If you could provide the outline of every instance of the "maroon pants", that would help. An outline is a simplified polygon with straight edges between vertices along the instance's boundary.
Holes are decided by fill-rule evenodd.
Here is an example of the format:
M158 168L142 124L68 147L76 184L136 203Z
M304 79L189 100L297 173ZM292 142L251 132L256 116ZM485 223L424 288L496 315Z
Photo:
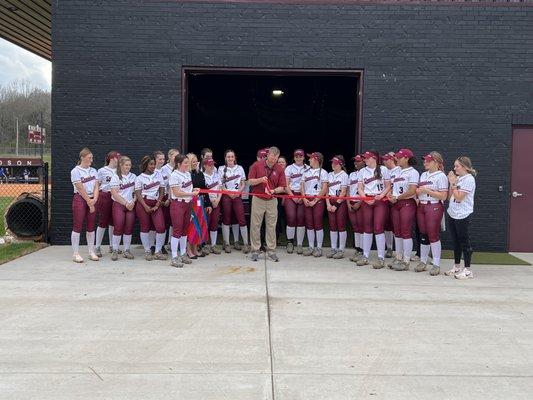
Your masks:
M161 207L165 224L165 228L167 229L171 226L170 209L170 203L168 207L163 205ZM166 196L165 194L162 201L166 201L168 198L167 194Z
M348 214L349 219L351 223L352 229L354 233L364 233L363 225L362 206L357 210L355 211L349 211ZM351 202L352 206L355 202Z
M218 226L220 218L221 208L220 204L215 208L213 208L211 213L208 216L208 223L209 231L216 231L218 228Z
M222 195L221 201L222 211L222 219L224 225L232 225L232 215L234 215L238 223L241 227L246 226L246 222L243 203L241 197L232 198L227 195Z
M140 224L140 231L143 233L148 233L153 226L158 234L165 233L165 225L162 208L160 207L155 211L150 213L146 212L143 206L138 201L135 208L135 212ZM144 199L144 202L150 207L155 207L157 200Z
M364 233L370 234L372 233L376 234L380 234L384 233L384 228L386 217L388 210L388 202L380 200L381 201L376 201L371 205L367 204L366 202L362 202L361 208L363 219L363 229Z
M301 227L305 226L305 207L303 203L296 203L291 199L285 199L284 204L286 219L287 226L292 227L297 227L295 226ZM295 196L301 194L294 192Z
M112 214L113 201L110 192L106 192L100 191L98 199L96 206L96 209L98 213L98 226L101 228L106 228L110 225L113 226L113 212Z
M172 235L175 238L179 238L182 236L187 236L191 217L191 203L189 202L174 200L172 200L170 206L170 212L172 223L173 230Z
M114 201L112 205L112 210L114 226L114 236L128 235L132 235L135 219L135 213L133 210L129 210L123 205L119 203Z
M334 212L328 212L328 222L330 231L337 231L342 232L346 231L347 210L347 205L345 201L343 201L337 205L337 210ZM331 205L335 205L335 201L334 203Z
M304 207L305 215L305 221L306 229L311 230L323 230L323 217L325 206L325 200L320 200L312 207Z
M427 235L430 243L436 242L440 240L441 221L444 213L444 207L441 201L434 204L424 204L420 203L417 208L417 214L416 212L417 221L420 233Z
M84 221L86 221L86 228L87 232L94 232L96 223L96 211L92 213L89 211L89 207L84 199L78 194L74 194L72 205L73 222L73 226L72 230L77 233L81 233L83 226Z
M398 238L407 239L412 238L412 230L416 215L416 203L414 199L405 199L403 200L399 200L392 205L391 211L391 215L392 223L394 231L394 236Z

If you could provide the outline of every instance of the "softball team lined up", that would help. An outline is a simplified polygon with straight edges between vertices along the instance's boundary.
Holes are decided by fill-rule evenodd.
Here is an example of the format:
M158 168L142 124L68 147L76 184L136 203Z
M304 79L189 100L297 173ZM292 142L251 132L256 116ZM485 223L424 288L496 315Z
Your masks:
M326 257L336 259L344 259L347 236L346 225L349 220L354 233L355 252L349 259L360 266L371 265L376 269L387 267L397 271L409 271L413 249L413 226L419 231L420 260L414 268L416 272L428 271L433 276L440 274L441 248L440 234L443 226L447 226L453 240L455 266L444 274L461 279L473 278L470 263L472 251L469 236L469 226L474 203L476 173L468 157L459 157L454 163L454 170L445 175L443 157L436 151L423 156L424 173L420 174L414 167L416 160L412 150L404 149L381 156L374 150L353 157L354 171L347 175L344 156L336 154L331 160L331 173L323 169L324 157L320 152L307 153L309 164L305 164L305 152L300 149L294 151L294 162L285 168L287 198L282 201L286 217L287 252L321 258L324 234L323 219L326 209L332 246ZM132 164L129 158L113 151L106 156L106 165L97 171L91 167L94 155L86 148L80 152L79 164L70 172L74 187L72 244L74 262L84 262L79 253L80 232L85 222L89 259L95 261L102 257L101 246L105 230L109 229L111 260L117 260L121 252L126 259L133 259L130 249L135 218L139 221L141 242L144 248L146 260L168 260L164 245L168 234L172 266L180 267L208 254L231 253L230 226L235 240L234 248L249 253L248 232L242 198L246 183L244 168L237 164L235 152L228 149L224 155L224 164L217 169L210 149L203 149L200 163L194 154L182 155L175 148L168 151L168 164L162 151L142 158L138 177L131 172ZM378 258L370 262L370 251L375 238ZM223 247L219 248L216 241L220 221L222 229ZM265 148L258 152L258 163L267 155ZM444 225L444 203L448 199L447 221ZM200 193L200 189L212 189L213 193ZM304 238L307 233L308 247L303 249ZM236 192L231 194L220 193L221 189ZM95 236L95 226L97 213L99 221ZM237 245L240 232L243 246ZM461 268L461 256L465 264Z

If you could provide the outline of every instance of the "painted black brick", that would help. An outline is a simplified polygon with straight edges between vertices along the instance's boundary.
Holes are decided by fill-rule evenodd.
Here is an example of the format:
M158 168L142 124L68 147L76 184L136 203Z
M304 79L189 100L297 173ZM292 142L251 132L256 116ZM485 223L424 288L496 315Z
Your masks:
M364 68L363 147L384 151L410 145L418 155L434 149L442 151L450 167L452 159L464 153L471 156L479 172L476 211L473 226L475 248L490 250L506 250L507 244L510 140L513 120L523 121L516 115L532 115L533 7L426 5L289 5L163 2L58 0L53 2L53 210L52 239L54 243L68 243L71 223L69 172L81 147L87 144L98 157L97 165L109 149L118 148L136 159L153 148L167 149L180 143L181 97L181 66L277 67L296 68Z

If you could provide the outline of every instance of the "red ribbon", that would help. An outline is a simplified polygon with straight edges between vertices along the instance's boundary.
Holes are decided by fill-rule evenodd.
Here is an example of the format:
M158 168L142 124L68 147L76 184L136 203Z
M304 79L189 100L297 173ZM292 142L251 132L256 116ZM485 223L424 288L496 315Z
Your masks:
M263 198L271 199L271 198L294 199L322 199L339 200L362 201L370 201L375 200L374 197L368 196L329 196L307 195L302 195L274 194L270 195L266 193L257 193L249 192L248 195ZM199 189L199 193L216 194L236 195L240 196L246 193L243 192L224 190ZM386 197L381 200L384 201L389 201ZM269 191L270 189L267 182L266 187Z

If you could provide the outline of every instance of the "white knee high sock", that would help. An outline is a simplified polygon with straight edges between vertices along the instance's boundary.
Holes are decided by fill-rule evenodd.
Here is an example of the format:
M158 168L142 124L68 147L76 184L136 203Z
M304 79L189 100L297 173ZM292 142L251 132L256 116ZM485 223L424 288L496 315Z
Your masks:
M162 246L164 245L165 239L165 233L157 233L156 236L155 252L161 252Z
M235 242L239 241L239 225L237 224L232 224L231 227L233 235L234 241Z
M324 233L323 229L321 229L315 231L317 243L317 248L322 248L323 243Z
M401 260L403 259L403 240L402 238L394 237L396 253L396 259Z
M248 244L248 230L247 226L243 226L241 227L240 228L240 232L243 239L243 244L246 245Z
M71 244L73 253L79 253L79 247L80 237L80 233L72 231L71 234Z
M378 258L383 259L384 259L385 255L385 245L386 247L385 238L385 234L383 233L381 234L377 234L375 235L376 239L376 246L377 248Z
M296 228L297 246L302 246L305 235L305 227L298 227Z
M413 240L411 239L403 239L403 258L404 262L410 262L410 259L413 247Z
M372 246L373 234L369 233L364 233L363 236L363 253L364 257L368 259L369 257L370 251Z
M180 250L180 255L182 255L182 256L186 254L187 244L187 236L183 236L179 238Z
M343 231L339 232L339 250L345 250L346 243L347 237L347 233L346 231Z
M111 247L112 240L114 233L114 226L110 225L109 225L108 229L109 243Z
M132 235L123 235L123 247L124 251L129 250L131 245L132 237Z
M287 226L286 229L286 235L288 240L293 240L295 235L296 228L294 227Z
M217 237L218 231L216 230L214 231L210 231L210 235L211 245L214 246L217 244Z
M150 251L150 236L148 232L141 232L140 235L141 241L145 251L146 252Z
M150 231L149 232L149 243L150 247L156 246L155 245L156 235L156 231L152 230Z
M362 248L361 239L362 241L362 234L358 233L354 233L354 247L357 248Z
M338 249L337 240L338 242L338 231L330 231L330 234L331 248L335 250Z
M222 224L222 232L223 240L224 244L229 244L230 238L230 225L226 225Z
M98 226L96 230L96 247L100 247L102 243L105 232L106 229Z
M114 251L117 251L120 245L121 240L121 236L112 235L112 247Z
M92 232L86 232L86 237L88 249L89 254L94 252L95 238L95 233L94 231Z
M171 248L172 258L176 258L178 255L178 251L179 239L171 236Z
M308 229L307 231L308 245L310 248L314 248L315 236L315 232L314 230L310 230Z
M385 231L386 244L386 248L389 250L393 250L393 246L394 236L392 231Z
M440 240L438 241L430 244L433 261L434 266L440 266L441 254L441 242Z
M420 261L424 263L427 263L430 250L430 245L427 245L421 244L420 255Z

